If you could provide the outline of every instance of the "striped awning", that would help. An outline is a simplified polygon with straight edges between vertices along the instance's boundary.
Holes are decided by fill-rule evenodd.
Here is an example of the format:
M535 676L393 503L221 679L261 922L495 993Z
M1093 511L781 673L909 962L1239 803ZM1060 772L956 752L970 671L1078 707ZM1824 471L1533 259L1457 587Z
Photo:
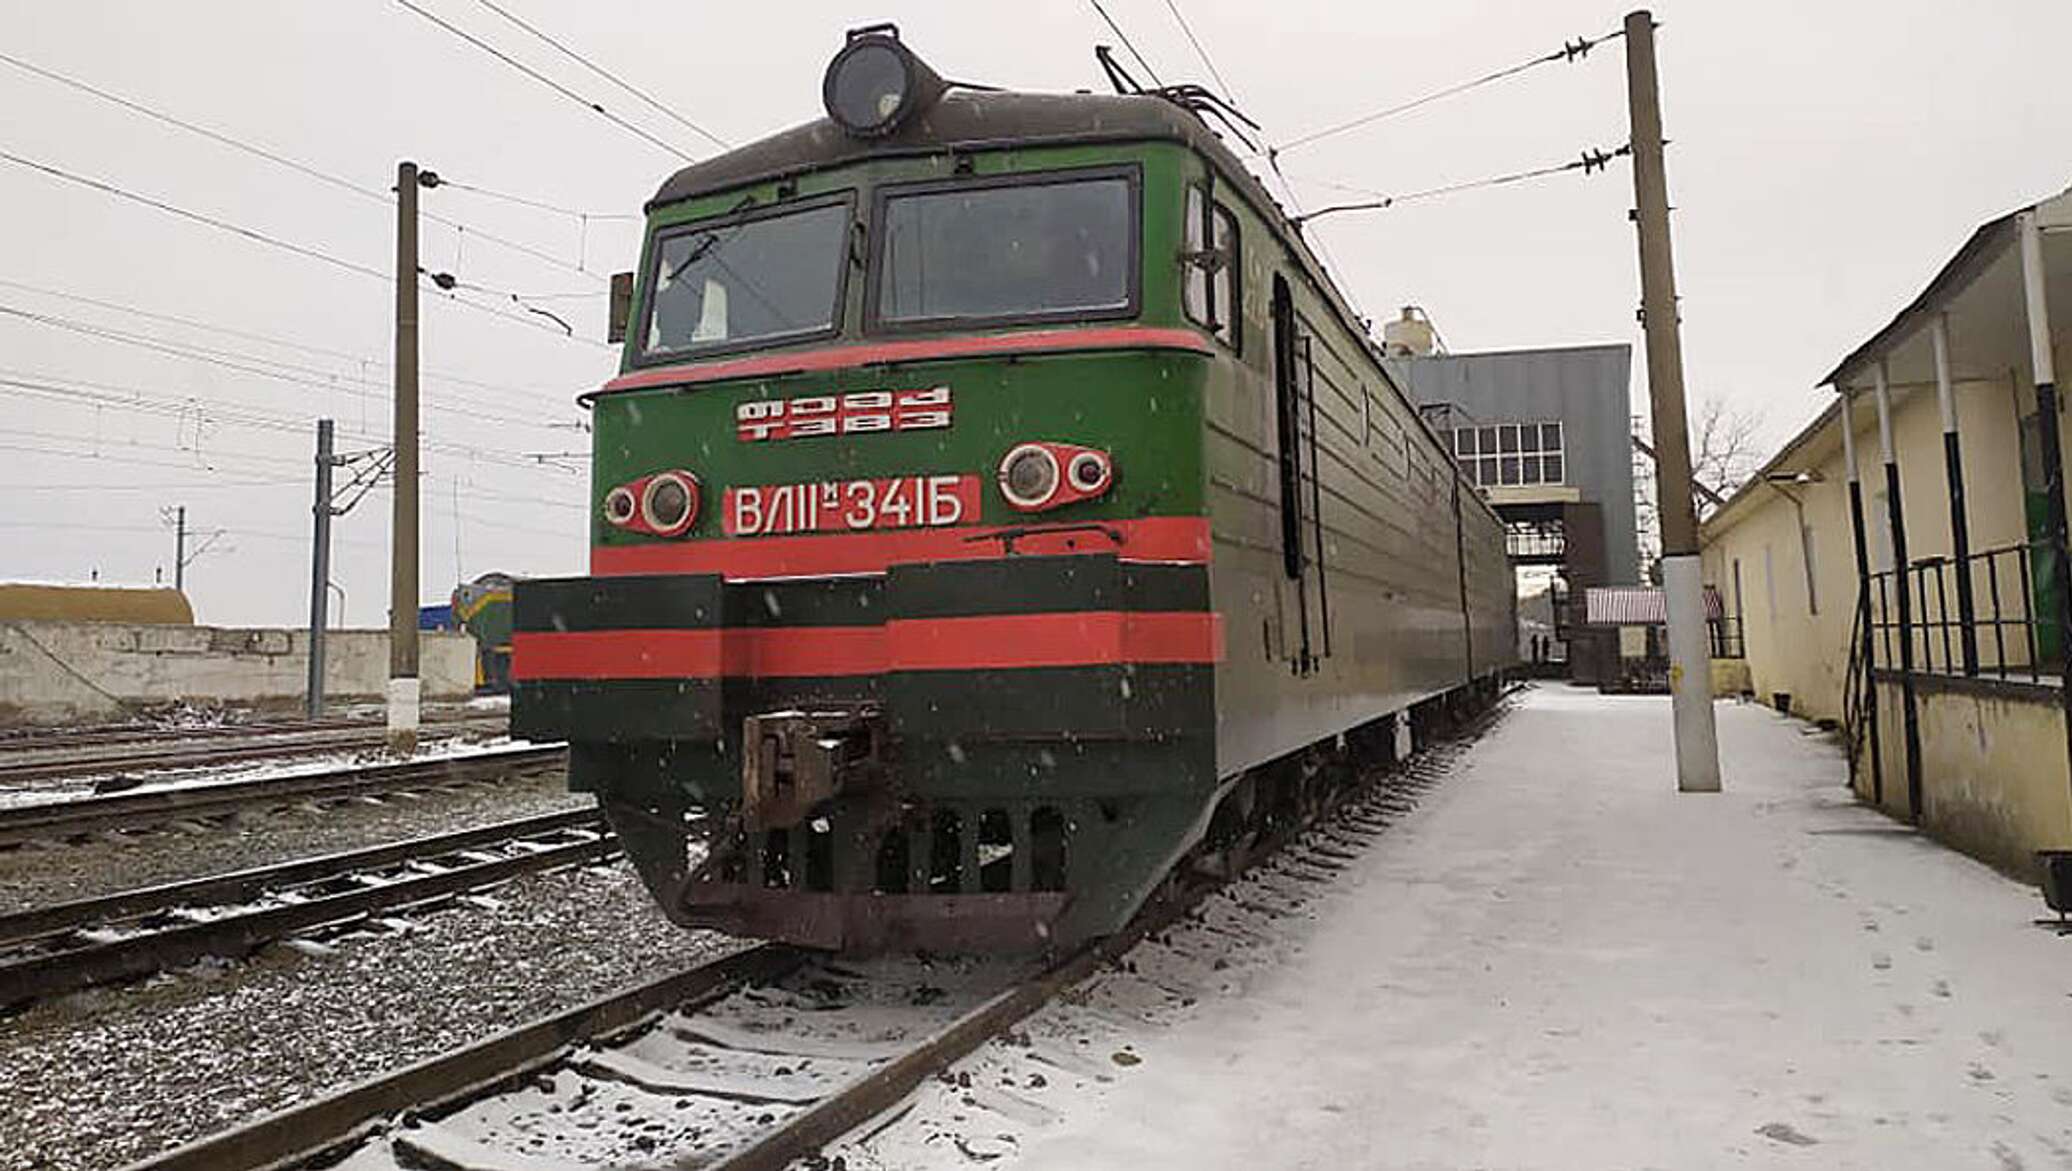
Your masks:
M1590 587L1585 591L1586 624L1613 626L1647 626L1668 624L1665 592L1657 587ZM1723 604L1717 590L1708 586L1704 590L1707 621L1716 621L1723 617Z

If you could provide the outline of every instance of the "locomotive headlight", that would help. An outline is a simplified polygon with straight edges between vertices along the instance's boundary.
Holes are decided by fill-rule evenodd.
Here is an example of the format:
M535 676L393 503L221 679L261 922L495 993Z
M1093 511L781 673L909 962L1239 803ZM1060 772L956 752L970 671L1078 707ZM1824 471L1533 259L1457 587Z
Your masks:
M1010 450L999 467L998 482L1003 495L1012 506L1025 511L1044 508L1058 492L1060 478L1059 462L1055 454L1042 445L1030 443L1020 445Z
M847 42L830 64L823 81L823 101L829 117L851 135L868 138L888 135L918 111L936 102L948 85L900 42L896 26L882 23L850 31Z
M1068 466L1068 476L1071 487L1076 491L1089 496L1097 495L1106 488L1112 475L1112 466L1108 454L1098 451L1082 451L1073 456Z
M630 523L634 518L637 506L633 493L625 486L614 487L607 495L604 504L605 517L611 524L622 527Z
M655 475L646 485L640 502L641 518L647 528L659 535L676 535L687 529L695 518L699 501L699 492L696 478L684 471L668 471Z

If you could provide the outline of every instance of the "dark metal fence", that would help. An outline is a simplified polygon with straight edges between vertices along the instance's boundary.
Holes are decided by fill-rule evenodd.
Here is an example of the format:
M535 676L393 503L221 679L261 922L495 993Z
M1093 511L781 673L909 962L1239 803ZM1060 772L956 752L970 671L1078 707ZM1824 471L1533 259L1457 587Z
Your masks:
M1912 622L1903 628L1899 614L1900 570L1887 570L1871 574L1869 596L1872 642L1880 669L1899 669L1902 643L1910 643L1916 673L1988 677L2039 682L2055 671L2056 639L2045 627L2051 619L2037 615L2035 582L2038 556L2048 556L2046 544L2040 540L1973 552L1961 560L1943 555L1915 560L1905 571ZM1962 586L1970 587L1971 614L1963 613Z

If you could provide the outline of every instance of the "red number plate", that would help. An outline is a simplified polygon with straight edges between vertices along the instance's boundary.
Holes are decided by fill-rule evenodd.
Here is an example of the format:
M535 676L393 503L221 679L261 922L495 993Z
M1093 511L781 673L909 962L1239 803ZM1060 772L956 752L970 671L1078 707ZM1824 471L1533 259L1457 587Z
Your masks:
M946 526L977 522L980 508L981 482L975 475L929 475L891 478L728 487L723 499L723 532L732 537Z

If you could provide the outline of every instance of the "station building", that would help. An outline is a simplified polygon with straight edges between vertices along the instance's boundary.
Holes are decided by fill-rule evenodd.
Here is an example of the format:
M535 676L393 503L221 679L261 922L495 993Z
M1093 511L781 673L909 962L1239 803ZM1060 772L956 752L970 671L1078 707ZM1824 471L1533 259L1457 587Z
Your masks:
M2032 876L2037 849L2072 847L2072 698L2064 672L2072 603L2066 588L2065 425L2053 374L2072 332L2072 190L1983 224L1893 321L1846 355L1819 383L1834 392L1825 409L1701 526L1704 571L1740 635L1747 687L1799 715L1840 723L1851 745L1852 783L1861 797L2006 870Z
M1552 602L1553 635L1578 682L1599 683L1616 674L1619 653L1616 631L1587 626L1582 605L1590 587L1635 585L1640 579L1630 402L1631 348L1627 343L1467 353L1439 352L1429 323L1408 308L1384 330L1388 369L1455 453L1456 461L1506 523L1508 551L1515 567L1547 567L1557 576Z

